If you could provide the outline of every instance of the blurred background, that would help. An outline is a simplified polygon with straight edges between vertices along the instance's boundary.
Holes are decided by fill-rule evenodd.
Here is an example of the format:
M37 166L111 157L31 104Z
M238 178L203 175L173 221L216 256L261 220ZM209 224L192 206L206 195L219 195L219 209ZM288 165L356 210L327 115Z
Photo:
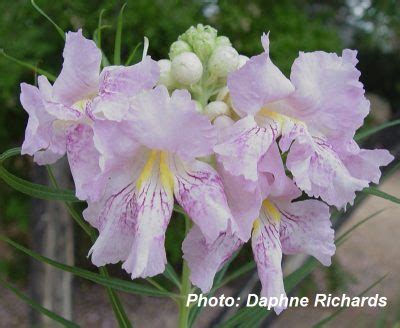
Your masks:
M299 51L321 50L340 53L343 48L357 49L362 80L373 108L364 128L369 128L400 117L400 2L395 0L290 1L248 0L230 1L204 0L181 1L163 0L136 0L127 2L124 17L122 58L128 58L135 46L146 36L150 39L149 53L155 60L167 57L169 45L190 26L199 23L208 24L218 29L220 35L227 35L240 53L250 56L261 52L260 35L270 30L271 57L287 76L290 72L290 68ZM400 324L400 264L398 252L400 248L400 210L393 204L381 199L368 197L364 199L335 224L341 229L349 228L372 213L381 209L386 210L356 230L338 251L333 264L329 269L319 268L302 282L296 293L311 296L318 292L358 294L384 274L388 274L385 280L369 293L378 293L389 298L389 306L383 310L362 308L343 311L331 324L343 327L386 327ZM36 200L14 191L0 180L0 233L59 261L94 270L86 256L91 242L72 222L61 203ZM81 279L76 279L35 262L0 241L0 275L61 315L72 318L84 327L116 327L104 289ZM61 68L63 43L56 31L26 0L0 1L0 48L6 53L57 75ZM92 38L102 9L106 9L103 16L102 44L105 54L112 58L117 15L124 2L107 0L70 0L51 1L37 0L37 4L65 31L82 28L86 37ZM27 116L19 102L19 85L22 81L35 84L35 73L0 55L0 152L22 144ZM139 327L174 327L176 322L174 303L160 299L121 295L133 322ZM0 327L53 326L32 310L0 284ZM290 309L277 318L271 316L263 326L285 327L289 325L308 327L326 317L333 309ZM7 162L7 168L19 176L40 183L48 183L45 169L35 166L29 157L15 157ZM383 131L363 140L365 148L388 148L399 160L400 130L398 126ZM177 216L168 229L166 245L169 261L180 271L180 246L183 236L183 221ZM233 295L259 288L254 273L250 272L239 281L226 287L222 292ZM230 314L215 308L204 311L197 327L215 326ZM400 174L395 172L379 187L393 195L400 197ZM67 165L62 161L53 168L61 186L71 187ZM238 266L251 259L251 253L245 248L232 265ZM299 262L298 258L285 259L285 271L290 272ZM116 265L112 270L115 276L127 277ZM141 56L141 49L136 55L137 59Z

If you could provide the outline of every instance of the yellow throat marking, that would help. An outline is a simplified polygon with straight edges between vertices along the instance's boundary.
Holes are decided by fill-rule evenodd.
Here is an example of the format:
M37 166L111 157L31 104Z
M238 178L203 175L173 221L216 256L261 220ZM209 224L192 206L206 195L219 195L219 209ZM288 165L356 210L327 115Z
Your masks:
M173 191L174 180L173 175L169 168L168 163L168 153L162 151L152 150L146 163L143 168L142 172L137 180L136 185L137 190L141 189L145 182L150 180L154 169L158 169L159 177L161 181L163 187L168 193Z

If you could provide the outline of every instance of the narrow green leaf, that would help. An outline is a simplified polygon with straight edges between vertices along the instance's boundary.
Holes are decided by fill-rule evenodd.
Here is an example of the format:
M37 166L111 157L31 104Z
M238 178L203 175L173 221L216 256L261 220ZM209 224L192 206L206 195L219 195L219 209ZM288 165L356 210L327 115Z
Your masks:
M178 297L180 296L169 292L163 292L151 287L136 283L115 278L105 277L99 274L80 268L64 264L45 257L23 246L4 236L0 236L0 240L4 241L29 256L37 260L57 268L64 271L69 272L77 276L107 287L129 293L151 296L164 297Z
M20 154L20 148L14 148L4 152L4 153L0 155L0 178L4 180L7 184L18 191L36 198L45 199L59 200L73 202L79 202L80 200L76 198L73 191L69 190L65 190L57 189L42 185L30 182L20 178L12 174L4 168L2 164L5 160L9 158Z
M128 3L124 3L124 5L122 6L118 16L117 25L116 35L115 39L114 58L114 65L120 65L121 61L121 41L122 37L123 19L123 12L127 4Z
M356 134L354 139L357 141L359 141L369 136L387 128L398 125L400 124L400 119L392 121L383 124L381 125Z
M96 35L96 43L99 49L101 49L101 43L102 39L101 32L103 28L104 28L102 24L102 20L104 13L107 10L103 9L100 12L98 22L98 26L94 34Z
M181 285L180 280L176 272L172 266L171 264L167 263L166 266L165 270L163 274L166 278L172 282L179 290L181 287Z
M66 327L71 328L79 328L79 325L71 321L66 319L55 313L45 308L35 301L20 291L12 285L2 279L0 279L0 283L10 290L17 296L26 303L34 309L39 312Z
M396 197L386 193L373 187L369 187L362 190L362 193L372 195L388 200L397 204L400 204L400 199Z
M347 308L344 307L342 308L340 308L336 311L327 317L323 319L316 324L311 327L315 328L319 328L322 327L327 323L333 319L343 311ZM377 285L383 280L385 279L387 275L384 275L372 284L360 294L359 293L358 297L362 297Z
M57 200L73 202L80 202L80 200L75 197L74 192L67 190L56 189L52 188L42 185L29 182L14 175L8 172L4 167L0 165L0 178L5 182L11 187L18 191L33 197L43 199Z
M0 49L0 55L2 55L7 59L19 65L32 70L37 73L43 75L47 77L49 81L54 82L56 79L56 77L50 73L31 64L24 61L18 59L12 56L7 54L4 50L5 49Z
M129 66L133 61L139 48L142 44L141 42L139 43L138 43L131 53L127 60L125 64L125 66Z
M345 239L349 234L360 226L381 213L387 209L382 209L375 212L354 225L344 233L337 238L336 241L336 245L339 245L344 242Z
M63 30L45 13L35 2L34 0L31 0L31 3L34 8L43 16L53 25L63 40L65 40L65 34Z
M252 259L252 261L244 265L238 269L233 272L220 282L221 283L217 285L212 289L217 289L240 277L254 269L256 266L255 262Z

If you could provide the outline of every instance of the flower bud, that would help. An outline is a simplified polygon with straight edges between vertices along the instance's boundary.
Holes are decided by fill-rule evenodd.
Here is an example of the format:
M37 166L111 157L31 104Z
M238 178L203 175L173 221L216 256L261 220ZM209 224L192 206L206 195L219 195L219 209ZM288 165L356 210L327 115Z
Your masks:
M158 61L158 65L160 69L160 75L158 83L164 85L170 90L175 86L176 82L172 76L171 71L171 61L166 59L162 59Z
M236 68L240 68L246 64L246 63L249 59L249 57L243 55L239 55L238 67Z
M216 47L227 46L232 46L232 45L228 37L224 36L218 36L216 39Z
M200 80L203 72L203 67L201 62L199 58L192 52L184 52L175 57L172 61L171 68L172 75L175 80L184 85L190 85L195 83Z
M188 43L184 41L180 40L173 42L172 45L170 47L169 56L172 61L175 57L184 52L191 52L192 50L192 49Z
M205 26L199 23L196 27L192 26L183 34L179 38L179 40L187 42L193 49L193 50L204 63L207 60L215 48L217 35L217 30L209 26Z
M237 68L239 61L239 55L236 50L232 47L228 46L223 46L217 48L213 53L210 58L208 64L208 68L211 74L213 74L219 77L226 77L229 73L233 71Z
M229 113L229 109L228 105L224 102L220 101L213 101L206 105L204 109L204 114L212 121L217 117L222 115L226 115Z
M222 129L230 126L234 124L234 120L228 116L224 115L223 115L216 117L213 123L215 127Z

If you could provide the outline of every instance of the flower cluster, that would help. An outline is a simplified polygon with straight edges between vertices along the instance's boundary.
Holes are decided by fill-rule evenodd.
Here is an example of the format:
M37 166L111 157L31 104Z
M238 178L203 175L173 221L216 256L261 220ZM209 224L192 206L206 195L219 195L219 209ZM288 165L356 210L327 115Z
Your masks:
M387 150L361 150L352 138L370 110L360 81L355 50L344 50L341 56L323 52L301 53L293 64L289 80L270 60L268 34L261 37L264 53L250 58L238 54L227 37L217 35L217 31L209 26L198 25L189 29L170 46L169 58L156 62L144 53L140 62L132 66L111 66L101 69L102 54L93 41L84 38L81 31L67 33L62 71L52 86L44 76L38 77L38 87L22 83L21 88L21 102L29 117L21 153L33 155L37 164L51 164L66 154L75 184L77 197L89 203L83 217L99 231L99 237L89 252L93 263L98 266L122 261L124 269L134 278L153 276L163 272L166 265L165 234L176 200L193 220L193 226L183 242L183 253L191 271L190 280L204 292L210 291L215 274L234 252L250 239L262 286L262 297L285 295L281 265L282 254L306 253L312 255L325 265L330 265L335 250L333 230L330 221L329 205L341 208L354 201L356 191L363 189L371 182L377 183L381 175L379 167L388 164L393 158Z

